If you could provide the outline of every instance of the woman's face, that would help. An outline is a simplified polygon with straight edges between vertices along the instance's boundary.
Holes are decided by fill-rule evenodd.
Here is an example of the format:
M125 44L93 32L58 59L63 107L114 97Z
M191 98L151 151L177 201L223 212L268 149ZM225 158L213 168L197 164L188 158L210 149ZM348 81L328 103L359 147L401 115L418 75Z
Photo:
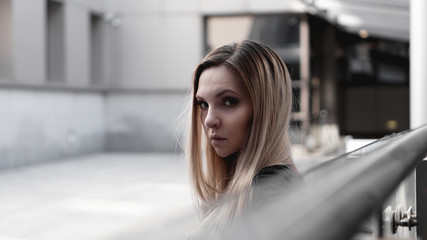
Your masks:
M240 151L249 134L253 113L251 100L248 92L243 82L239 76L222 64L221 66L213 67L204 70L199 79L198 89L196 95L196 101L199 106L203 128L208 140L219 156L226 157L233 153Z

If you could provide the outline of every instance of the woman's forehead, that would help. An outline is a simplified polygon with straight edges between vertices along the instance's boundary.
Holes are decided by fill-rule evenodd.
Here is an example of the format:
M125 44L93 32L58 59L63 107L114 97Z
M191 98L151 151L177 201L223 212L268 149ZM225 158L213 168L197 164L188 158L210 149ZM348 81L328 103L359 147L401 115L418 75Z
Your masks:
M221 65L222 66L212 67L204 70L200 76L197 91L197 95L204 95L209 94L218 95L226 91L232 91L237 92L246 91L245 85L241 79L236 73L225 66Z

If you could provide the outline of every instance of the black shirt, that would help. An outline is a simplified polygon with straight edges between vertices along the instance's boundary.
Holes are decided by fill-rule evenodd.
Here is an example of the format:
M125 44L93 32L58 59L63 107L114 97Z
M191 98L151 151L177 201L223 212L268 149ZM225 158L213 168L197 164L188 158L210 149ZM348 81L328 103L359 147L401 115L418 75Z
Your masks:
M255 207L261 204L267 200L271 200L277 196L280 195L286 194L290 189L293 184L300 180L299 174L288 165L275 165L267 167L260 170L255 176L252 183L252 207Z

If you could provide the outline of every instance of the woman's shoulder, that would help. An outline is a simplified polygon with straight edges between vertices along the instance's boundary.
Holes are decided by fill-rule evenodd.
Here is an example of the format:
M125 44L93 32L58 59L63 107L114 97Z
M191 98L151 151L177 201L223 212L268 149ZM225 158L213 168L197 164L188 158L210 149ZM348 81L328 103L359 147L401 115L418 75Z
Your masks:
M275 179L276 180L284 180L282 181L290 180L294 180L294 178L298 178L298 174L291 166L282 164L283 165L274 165L262 168L255 176L253 180L253 184L258 184Z
M301 180L300 175L293 168L288 165L273 165L261 169L255 176L252 183L252 204L256 206L267 200L274 198L279 195L286 194L291 188L295 184Z

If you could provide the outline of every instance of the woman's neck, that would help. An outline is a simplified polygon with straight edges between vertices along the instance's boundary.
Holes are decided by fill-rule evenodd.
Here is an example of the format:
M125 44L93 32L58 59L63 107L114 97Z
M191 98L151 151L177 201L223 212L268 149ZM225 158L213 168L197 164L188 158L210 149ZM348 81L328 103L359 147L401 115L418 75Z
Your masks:
M239 152L234 152L236 153L231 154L228 156L224 158L225 164L227 171L227 173L231 175L235 173L234 172L238 156L239 156Z

